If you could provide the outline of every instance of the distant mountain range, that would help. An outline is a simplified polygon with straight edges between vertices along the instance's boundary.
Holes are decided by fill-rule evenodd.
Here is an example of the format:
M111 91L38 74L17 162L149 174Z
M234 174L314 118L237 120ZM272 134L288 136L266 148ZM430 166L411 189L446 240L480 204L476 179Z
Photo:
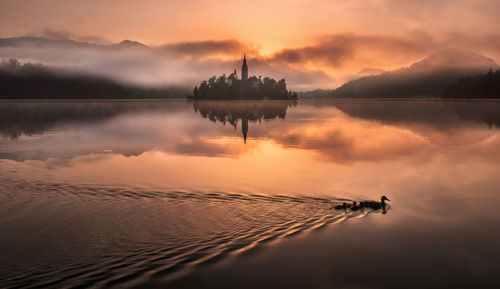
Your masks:
M361 98L384 97L441 97L447 87L451 86L458 82L463 77L483 74L491 70L498 69L498 65L491 59L473 52L451 49L440 51L429 56L424 59L409 66L395 70L374 75L359 78L348 82L334 90L318 90L302 94L302 96L309 97L346 97Z
M111 78L120 82L137 85L161 87L168 86L181 86L190 87L199 81L198 72L203 72L207 70L203 65L193 68L197 63L187 63L170 48L162 46L150 46L133 40L125 40L118 43L110 44L81 42L67 39L61 40L27 36L21 37L0 39L0 59L7 60L11 58L17 59L21 62L38 63L57 68L64 68L79 73L91 74L102 77Z
M0 39L0 47L25 48L64 48L69 49L73 48L82 49L103 49L107 50L126 49L130 48L151 49L147 46L137 41L125 40L121 42L115 44L107 45L74 41L75 40L58 40L50 39L42 37L37 37L28 36L24 37L20 37Z
M178 49L167 46L151 47L137 41L127 40L113 44L100 44L81 42L70 40L57 40L40 37L21 37L0 39L0 58L16 58L26 61L31 61L45 63L53 63L57 66L67 66L73 69L78 68L82 72L115 79L148 84L157 86L167 83L173 84L182 82L193 76L189 74L171 73L166 68L176 67L174 62L180 59L175 55ZM447 49L432 54L424 59L409 66L391 71L385 71L375 68L364 68L357 73L360 77L346 83L334 90L317 90L299 93L299 97L346 97L361 98L384 97L442 97L446 89L454 85L463 78L487 73L490 69L495 70L499 68L495 61L482 55L467 51L454 49ZM207 74L214 67L206 66ZM171 54L170 58L162 57ZM71 50L75 53L65 53ZM447 97L451 97L448 92Z

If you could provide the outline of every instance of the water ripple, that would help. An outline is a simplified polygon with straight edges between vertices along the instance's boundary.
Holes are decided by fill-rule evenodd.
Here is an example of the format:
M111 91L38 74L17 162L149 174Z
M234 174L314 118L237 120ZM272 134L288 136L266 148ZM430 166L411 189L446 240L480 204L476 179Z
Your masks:
M3 235L11 235L10 241L3 241L1 250L21 250L45 242L47 247L35 248L31 250L51 250L46 260L29 259L24 263L16 265L17 270L5 270L0 281L1 288L105 288L117 286L127 287L150 278L174 278L202 266L212 264L230 256L250 253L269 242L321 229L329 224L342 222L350 218L364 217L368 212L333 211L333 206L347 200L321 197L251 194L216 192L197 192L146 190L114 187L57 184L6 179L0 179L3 189L0 195L0 223ZM39 236L18 246L14 243L28 236L33 236L35 231ZM66 245L77 249L66 252L59 247ZM32 222L31 226L20 229L19 225ZM16 210L22 202L25 208ZM4 259L3 266L10 266ZM122 229L115 232L115 226ZM152 239L147 237L156 234Z

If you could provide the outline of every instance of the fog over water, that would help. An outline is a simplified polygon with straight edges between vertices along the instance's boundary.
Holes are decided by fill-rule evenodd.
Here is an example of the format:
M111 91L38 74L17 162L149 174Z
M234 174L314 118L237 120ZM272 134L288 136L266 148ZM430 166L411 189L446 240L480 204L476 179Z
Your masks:
M468 288L496 288L500 240L498 202L500 147L500 101L416 100L319 100L279 101L205 102L173 101L0 101L0 213L0 287L90 287L94 288L121 287L188 287L286 288L295 287L332 288L420 288L439 287ZM347 202L379 199L384 194L391 200L389 210L335 210L334 206Z
M378 33L373 34L348 31L318 36L308 43L284 47L265 54L260 48L260 43L247 41L235 38L214 39L198 38L192 41L182 41L166 42L160 45L149 45L139 42L134 39L118 41L114 44L88 41L79 38L57 37L51 33L39 35L24 34L13 37L0 37L0 58L4 59L15 58L22 62L39 63L62 69L67 73L85 73L112 78L122 82L150 86L186 86L191 87L214 75L231 74L236 68L239 76L243 54L247 54L249 69L249 76L269 76L276 79L286 78L290 88L300 91L319 89L333 89L351 80L409 66L437 52L455 49L477 53L498 62L500 58L498 47L500 36L496 33L486 33L477 35L473 33L430 33L422 31L415 31L393 34ZM455 58L457 65L469 66L468 59ZM485 67L495 69L496 65Z

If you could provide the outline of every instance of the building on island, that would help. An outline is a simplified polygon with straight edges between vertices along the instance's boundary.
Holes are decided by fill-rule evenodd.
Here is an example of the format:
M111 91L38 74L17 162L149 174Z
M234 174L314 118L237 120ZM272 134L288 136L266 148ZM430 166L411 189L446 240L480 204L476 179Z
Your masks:
M242 66L241 70L242 80L247 80L248 78L248 68L246 62L246 56L244 53L244 57Z
M248 80L248 67L246 63L246 56L244 53L243 63L241 69L241 80ZM237 76L236 68L227 78L227 82L230 87L232 85L234 81L238 79L238 74Z
M195 86L192 96L187 96L191 99L209 99L213 100L220 99L254 99L298 99L297 94L286 89L286 83L284 79L277 81L269 77L263 77L249 76L248 67L246 61L246 56L244 53L241 69L241 78L238 77L236 68L227 78L225 73L217 78L215 75L206 80L202 81L199 86Z
M238 78L236 70L236 68L233 73L232 72L228 78L227 77L227 82L230 87L235 79L236 81Z

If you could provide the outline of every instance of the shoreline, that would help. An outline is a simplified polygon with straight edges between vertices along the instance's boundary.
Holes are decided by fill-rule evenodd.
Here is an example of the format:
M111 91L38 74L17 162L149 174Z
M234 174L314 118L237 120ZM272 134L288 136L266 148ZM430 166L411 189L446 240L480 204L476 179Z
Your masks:
M0 102L19 102L40 101L51 102L74 101L115 101L119 102L128 101L182 101L184 100L194 102L208 102L212 101L231 102L246 102L253 101L251 102L282 101L294 101L317 100L359 100L364 101L373 100L379 100L383 101L392 100L396 101L400 100L409 101L422 101L420 100L430 101L500 101L500 98L441 98L437 97L419 98L390 98L392 97L384 98L352 98L330 97L304 97L306 98L290 99L200 99L198 100L186 98L106 98L108 99L100 98L92 99L84 98L80 99L76 98L63 98L41 99L0 99Z

